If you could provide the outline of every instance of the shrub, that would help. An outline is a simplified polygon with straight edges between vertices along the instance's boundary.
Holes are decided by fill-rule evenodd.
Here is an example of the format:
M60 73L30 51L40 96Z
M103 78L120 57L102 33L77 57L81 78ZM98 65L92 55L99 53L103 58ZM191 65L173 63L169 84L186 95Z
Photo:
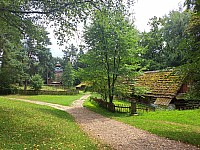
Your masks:
M35 74L35 75L31 77L30 87L36 91L40 90L42 88L43 84L43 80L41 76L37 74Z

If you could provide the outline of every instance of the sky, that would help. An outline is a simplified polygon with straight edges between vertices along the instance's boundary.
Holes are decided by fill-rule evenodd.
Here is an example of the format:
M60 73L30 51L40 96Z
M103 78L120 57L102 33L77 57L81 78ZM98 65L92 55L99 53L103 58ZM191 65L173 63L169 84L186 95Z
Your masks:
M183 6L183 4L185 0L135 0L136 3L134 4L133 9L135 20L135 25L138 30L142 32L143 31L149 31L150 28L149 27L147 24L150 18L155 17L153 16L161 17L169 13L170 11L175 10L179 10L179 6ZM53 34L53 29L49 29L50 34L49 38L51 38L51 41L52 45L47 47L51 49L52 56L55 57L63 57L63 54L62 49L64 49L64 46L59 46L58 47L57 42ZM77 43L80 41L76 38L72 40L71 43Z

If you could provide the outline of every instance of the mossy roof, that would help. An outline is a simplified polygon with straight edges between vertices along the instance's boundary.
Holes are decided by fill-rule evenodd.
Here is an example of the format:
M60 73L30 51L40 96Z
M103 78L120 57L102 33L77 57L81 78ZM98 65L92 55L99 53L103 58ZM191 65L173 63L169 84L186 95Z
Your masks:
M79 88L83 86L89 86L91 84L88 82L84 82L80 83L80 84L75 87L78 88Z
M136 83L135 86L138 87L144 87L149 91L143 95L145 96L150 96L158 98L167 98L171 99L175 97L177 94L182 85L184 80L184 76L178 74L172 70L167 70L169 71L154 71L144 72L144 74L140 76L136 79Z

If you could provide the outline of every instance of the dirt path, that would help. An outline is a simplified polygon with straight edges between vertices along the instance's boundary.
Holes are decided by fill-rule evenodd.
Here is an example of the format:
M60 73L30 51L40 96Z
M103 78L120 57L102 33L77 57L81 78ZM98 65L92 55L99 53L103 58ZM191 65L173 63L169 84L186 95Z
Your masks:
M102 142L103 143L108 144L111 148L119 150L200 150L200 148L190 145L160 137L150 133L133 127L117 121L104 117L85 108L82 105L85 99L89 97L91 95L86 95L77 100L73 103L71 107L67 106L62 106L57 104L53 104L42 102L19 99L16 100L19 100L29 102L37 104L50 106L55 108L58 109L63 110L69 113L74 117L76 121L85 132L86 132L92 137Z

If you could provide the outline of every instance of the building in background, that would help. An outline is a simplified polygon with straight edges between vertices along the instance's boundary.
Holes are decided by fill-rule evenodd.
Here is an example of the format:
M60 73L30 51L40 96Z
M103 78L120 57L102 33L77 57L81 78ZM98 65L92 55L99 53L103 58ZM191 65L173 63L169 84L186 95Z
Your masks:
M58 61L55 66L54 73L55 78L52 83L53 84L62 84L62 78L63 70L61 65Z
M139 96L137 96L137 99L139 103L144 103L150 105L152 104L160 106L173 107L177 109L188 109L199 108L200 106L200 101L198 100L188 100L186 99L186 95L189 90L190 84L191 83L187 81L187 75L180 74L173 70L170 70L166 71L152 71L144 72L144 74L140 76L136 79L135 87L141 87L146 88L146 92Z

